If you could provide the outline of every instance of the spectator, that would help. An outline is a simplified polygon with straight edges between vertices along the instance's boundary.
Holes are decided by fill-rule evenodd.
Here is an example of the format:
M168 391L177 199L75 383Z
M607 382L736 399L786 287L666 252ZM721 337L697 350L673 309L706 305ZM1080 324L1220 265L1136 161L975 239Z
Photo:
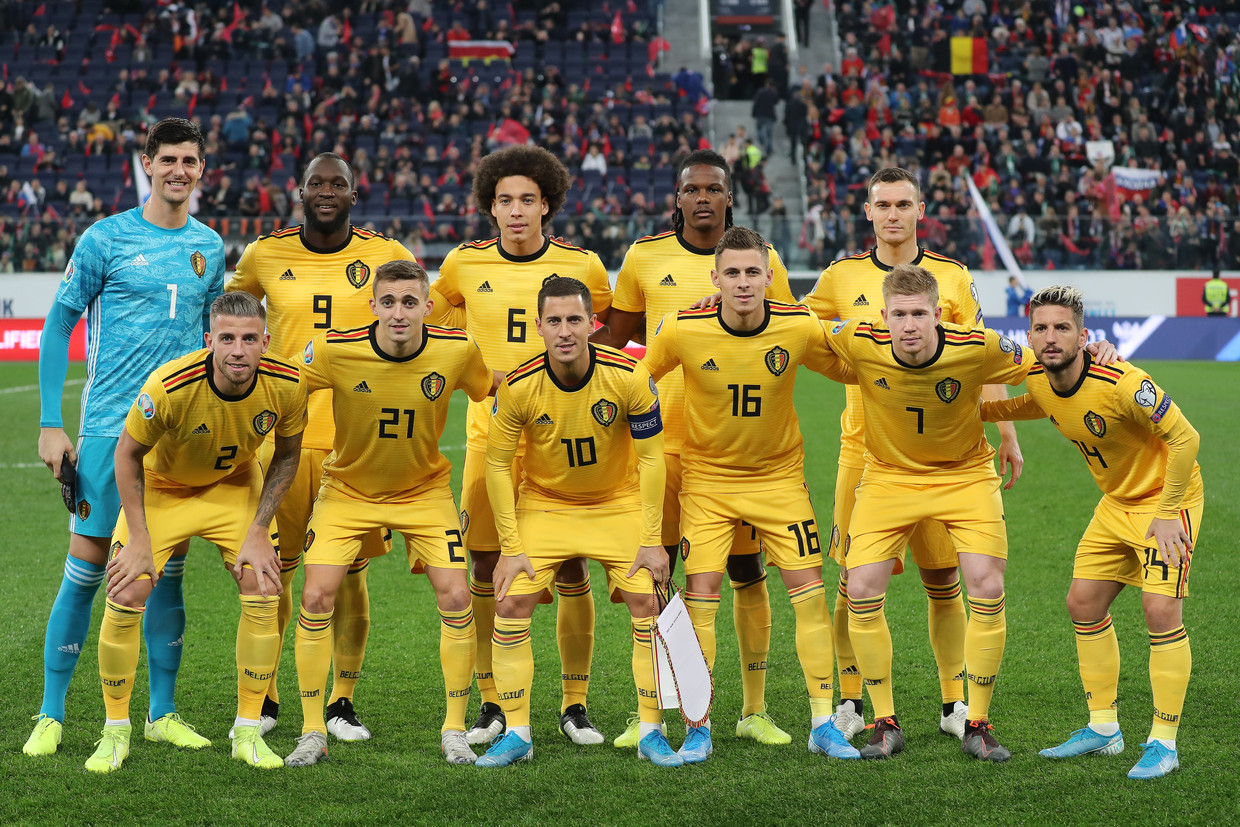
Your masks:
M751 107L751 114L755 122L757 139L765 155L773 154L773 129L776 118L776 111L779 101L779 94L774 80L768 77L756 94Z
M1026 315L1029 301L1034 293L1015 276L1010 276L1006 293L1007 317L1017 317Z

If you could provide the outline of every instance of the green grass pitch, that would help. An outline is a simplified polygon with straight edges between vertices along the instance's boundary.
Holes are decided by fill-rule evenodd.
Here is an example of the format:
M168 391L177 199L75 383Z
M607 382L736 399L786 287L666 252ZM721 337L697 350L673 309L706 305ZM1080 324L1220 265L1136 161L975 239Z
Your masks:
M559 692L553 608L539 609L534 630L536 661L533 726L538 758L531 764L493 772L444 765L435 743L444 703L437 657L438 619L426 579L409 576L402 553L375 560L369 576L373 624L356 706L375 736L368 744L331 744L331 761L314 769L259 772L229 759L227 735L235 705L234 638L239 610L234 586L212 546L196 541L184 576L189 628L177 696L181 713L215 744L199 754L142 741L140 720L147 700L142 665L133 704L136 736L125 768L111 776L95 777L82 769L104 718L97 669L97 632L103 600L97 597L92 629L71 687L63 745L55 757L32 760L19 753L42 697L42 637L67 548L66 516L56 487L36 457L37 377L34 365L0 365L0 406L9 425L0 435L0 552L5 556L0 596L8 626L0 690L7 711L0 743L0 823L542 824L559 821L606 824L846 823L1143 824L1230 823L1240 811L1237 729L1240 571L1234 563L1240 459L1236 421L1240 406L1240 369L1233 365L1165 362L1146 365L1201 432L1207 504L1185 613L1195 661L1180 736L1182 770L1154 783L1126 780L1151 721L1146 634L1138 595L1127 589L1113 610L1123 658L1120 715L1129 748L1121 756L1052 763L1035 755L1087 721L1070 623L1063 605L1074 547L1099 496L1077 451L1045 421L1018 425L1026 465L1023 479L1005 497L1011 549L1007 580L1008 640L991 717L1014 758L1003 766L984 766L961 755L958 742L937 734L939 702L935 669L925 630L926 600L915 575L894 580L887 609L895 646L895 691L909 746L888 762L836 762L807 753L808 705L795 651L792 612L779 577L769 579L774 618L767 701L775 719L795 735L792 746L771 749L732 737L741 691L727 595L720 616L714 756L705 765L663 771L611 747L574 748L557 732ZM611 740L634 707L627 614L595 591L598 616L590 705L592 717ZM829 530L842 390L807 372L797 388L810 485L824 538ZM278 754L288 754L301 727L291 632L284 641L281 724L267 739ZM444 444L458 476L463 457L463 398L458 393ZM83 367L74 365L65 405L74 418ZM678 718L669 728L674 745L684 733ZM824 579L833 586L836 567L828 562Z

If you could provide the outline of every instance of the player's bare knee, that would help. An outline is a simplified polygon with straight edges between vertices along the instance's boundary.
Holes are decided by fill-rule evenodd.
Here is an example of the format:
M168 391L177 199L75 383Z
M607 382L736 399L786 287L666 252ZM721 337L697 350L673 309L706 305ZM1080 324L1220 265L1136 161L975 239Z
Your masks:
M698 594L720 594L723 577L722 572L706 572L686 576L686 591Z
M564 561L558 570L555 578L555 582L560 583L579 583L585 580L588 576L587 559L579 557Z
M727 564L727 570L730 580L741 583L747 583L761 578L765 572L761 552L750 554L729 556Z
M470 573L473 578L481 582L492 582L494 570L500 555L499 551L474 551L469 551L470 559Z
M1065 601L1069 615L1075 622L1089 622L1099 620L1106 616L1114 596L1109 584L1103 585L1096 581L1075 580L1070 587Z
M923 568L919 568L919 572L923 583L942 586L951 585L959 580L959 574L957 568L941 568L937 569Z
M70 534L69 556L92 564L96 566L103 566L107 563L111 539L106 537L102 538L75 534Z
M1154 593L1144 593L1142 600L1147 627L1151 632L1158 633L1170 631L1177 628L1183 624L1182 605L1183 601L1177 598Z
M508 619L526 619L531 617L538 601L538 595L510 595L496 602L496 616Z
M436 589L436 600L439 610L447 612L459 612L471 607L471 595L467 583L462 582L443 589Z
M336 590L327 588L322 584L307 582L302 591L302 607L315 614L321 614L333 611L336 597Z
M144 606L153 589L152 581L148 579L136 580L129 584L116 595L108 598L113 604L133 609L139 609Z

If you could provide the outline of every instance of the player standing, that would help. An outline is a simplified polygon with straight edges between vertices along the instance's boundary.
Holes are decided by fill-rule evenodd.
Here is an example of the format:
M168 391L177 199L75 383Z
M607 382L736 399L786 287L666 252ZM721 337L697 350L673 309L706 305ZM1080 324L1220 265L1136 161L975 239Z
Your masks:
M825 269L804 303L823 320L876 318L883 307L883 279L897 264L919 265L933 274L938 283L944 321L971 328L984 325L973 279L964 264L918 246L916 230L925 208L917 176L901 168L885 168L870 178L864 210L873 227L876 247L865 253L840 259ZM962 739L968 710L965 703L964 644L966 621L954 548L943 525L931 520L918 525L908 543L927 595L929 636L938 671L942 702L940 731ZM859 387L846 388L847 404L841 416L841 439L830 553L842 567L834 610L835 651L839 669L842 699L836 713L836 725L851 739L865 726L862 714L862 681L849 636L848 609L848 570L844 565L842 540L849 534L856 489L864 466L864 432L863 395ZM1024 466L1013 424L997 423L1002 440L998 451L1001 476L1011 463L1013 484ZM1002 384L983 388L984 399L1004 399L1008 395ZM904 550L895 562L895 574L904 570Z
M1126 584L1140 588L1150 644L1149 668L1154 704L1153 723L1140 760L1128 773L1129 779L1159 778L1179 767L1176 739L1192 664L1189 640L1183 624L1183 600L1187 597L1192 553L1200 528L1204 499L1202 478L1196 459L1200 438L1173 400L1143 371L1130 364L1098 365L1084 349L1089 335L1083 324L1083 298L1077 289L1055 285L1039 291L1031 301L1029 342L1040 365L1030 370L1026 394L1013 400L983 405L983 418L1033 419L1048 416L1057 429L1077 446L1103 496L1078 546L1067 605L1074 626L1081 676L1091 720L1061 745L1040 751L1047 758L1119 754L1124 746L1117 715L1120 652L1109 609Z
M534 756L529 718L534 662L530 638L531 617L542 592L551 584L557 568L583 551L606 567L610 583L630 609L633 640L632 664L641 721L639 756L663 767L684 764L667 742L657 701L651 643L654 581L664 585L670 575L665 552L658 546L665 475L659 406L655 384L640 362L614 349L589 345L588 337L594 326L590 289L577 279L549 278L538 292L537 328L547 350L508 374L495 399L487 452L487 484L504 553L494 572L498 600L493 644L496 688L508 723L507 731L476 764L481 767L500 767ZM512 489L512 465L523 434L527 448L519 505Z
M821 575L822 558L814 512L804 480L802 438L793 401L797 365L843 380L846 372L827 349L822 324L804 307L766 301L765 292L772 282L768 247L760 235L745 227L731 227L717 245L712 280L721 293L718 307L668 314L657 328L644 362L658 380L680 365L684 368L686 437L684 444L679 548L686 572L685 602L709 665L713 667L716 648L715 627L722 577L735 532L743 520L756 530L771 564L779 567L795 610L797 650L805 677L811 708L810 751L840 758L859 757L831 721L833 662L830 625ZM690 729L679 753L687 764L705 761L713 749L709 722Z
M264 310L257 300L245 294L226 294L211 304L207 347L162 366L151 374L129 411L116 451L116 477L123 509L115 529L112 558L107 565L108 598L99 640L99 666L107 717L97 749L85 765L92 772L107 773L119 769L129 752L129 704L140 645L138 630L152 586L174 549L196 536L216 544L239 586L241 607L236 646L238 686L237 714L233 727L232 756L258 768L277 768L284 763L263 743L259 719L262 702L280 645L276 618L279 589L279 559L269 535L277 507L296 472L306 408L306 385L296 366L264 357L268 343ZM275 451L264 477L255 455L268 433L275 433Z
M622 349L640 329L648 342L653 340L656 327L665 314L687 308L704 295L715 292L710 275L715 263L715 248L727 228L733 226L731 169L721 155L711 150L697 150L678 163L676 207L672 215L672 231L639 239L629 248L620 271L608 325L596 331L591 340ZM771 613L765 568L755 529L743 525L736 533L727 568L734 593L734 620L740 652L743 705L736 735L768 744L788 744L792 737L778 727L766 711L765 682L771 630ZM667 477L663 507L662 541L673 572L681 534L679 498L682 475L681 453L685 436L683 371L678 366L658 382L664 422ZM793 304L786 269L775 250L767 249L774 280L767 294L773 301ZM626 732L614 740L617 747L637 745L638 722L635 716Z
M369 308L372 273L389 260L414 260L414 256L398 241L351 225L350 212L357 199L355 174L346 161L334 153L321 153L307 165L299 188L305 216L302 226L283 229L257 239L246 247L226 290L242 290L267 301L272 353L282 360L297 361L310 338L328 329L345 330L365 326L373 317ZM333 624L333 690L326 713L327 730L339 740L368 740L370 731L358 718L352 701L361 670L370 623L366 570L369 558L388 551L384 529L378 528L364 539L361 555L352 564L339 592ZM333 446L332 392L315 393L308 404L309 420L303 439L299 472L277 515L276 525L284 534L279 625L282 639L292 612L292 581L302 556L302 546L324 463ZM280 710L277 677L273 675L263 706L263 734L274 728Z
M59 480L65 454L76 467L77 484L64 575L48 620L44 652L44 694L37 723L22 751L28 755L53 755L61 741L67 690L87 635L94 595L103 579L109 543L120 507L112 461L128 407L153 368L201 347L209 306L224 286L225 254L221 237L189 215L189 198L203 173L205 142L196 124L175 117L156 123L148 132L141 164L151 180L151 196L143 205L96 222L79 239L45 323L40 352L40 458ZM184 557L177 556L168 566L149 602L144 630L149 662L150 700L146 738L199 749L210 744L179 718L174 701L175 679L180 664L185 620L181 583ZM67 369L69 336L84 311L88 313L87 382L81 398L81 419L76 449L62 428L61 401Z
M1007 543L999 476L993 466L994 450L987 444L978 406L983 386L1000 381L1015 385L1023 380L1030 366L1023 349L991 330L942 323L937 281L927 269L913 265L898 265L883 279L883 322L853 321L832 324L827 344L857 372L863 400L866 466L857 487L849 533L842 538L844 562L849 571L848 594L850 637L874 707L875 731L861 752L862 758L886 758L904 748L904 737L896 717L892 689L892 644L884 610L886 587L909 538L923 520L934 519L946 524L968 592L970 614L964 639L964 657L970 692L969 716L961 749L982 760L1005 761L1011 754L997 743L988 722L990 704L1006 638L1004 589Z
M463 331L423 325L428 312L429 276L414 262L399 260L382 264L373 275L371 308L378 321L365 327L317 334L305 347L302 361L310 393L328 388L332 393L336 446L323 465L323 480L305 541L305 579L296 634L297 671L303 710L303 733L286 764L307 767L327 757L327 727L323 711L323 697L331 653L329 640L336 597L349 569L363 551L363 539L385 525L405 536L411 571L425 571L435 593L441 619L439 649L447 699L447 713L441 733L441 748L449 763L473 763L475 756L465 741L465 715L473 677L475 636L458 514L449 485L450 465L438 448L453 390L462 388L477 402L491 393L495 380L471 338Z
M543 233L563 205L570 181L566 168L550 153L538 147L514 146L491 153L481 160L474 177L473 195L478 211L488 214L500 233L496 239L463 244L448 254L432 287L431 324L455 324L462 311L490 369L507 373L537 354L543 343L528 327L537 316L537 296L544 279L553 275L575 278L588 286L596 314L605 320L612 301L608 274L597 254L551 239ZM505 719L497 699L492 667L492 637L496 598L491 575L500 555L500 544L486 489L485 461L490 407L482 402L469 406L466 429L467 445L462 485L460 522L471 561L471 589L478 643L475 669L482 704L478 718L467 735L471 744L488 743L504 731ZM558 598L557 634L562 670L561 729L574 744L602 744L603 737L586 716L595 611L585 560L578 557L561 565L555 579ZM519 479L522 453L518 447L513 484Z

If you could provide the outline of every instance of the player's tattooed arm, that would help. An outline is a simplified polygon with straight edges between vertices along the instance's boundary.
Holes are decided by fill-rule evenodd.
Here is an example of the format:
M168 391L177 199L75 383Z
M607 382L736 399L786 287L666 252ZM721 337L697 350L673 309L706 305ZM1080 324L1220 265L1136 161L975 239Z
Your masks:
M254 521L254 526L268 529L277 509L287 492L298 468L301 449L302 433L286 437L276 437L272 460L264 480Z
M232 573L245 594L252 593L244 569L251 568L257 580L257 590L264 597L282 592L279 558L270 537L270 525L277 509L290 487L299 465L302 436L300 432L291 436L276 436L273 456L264 480L254 520L240 549Z

